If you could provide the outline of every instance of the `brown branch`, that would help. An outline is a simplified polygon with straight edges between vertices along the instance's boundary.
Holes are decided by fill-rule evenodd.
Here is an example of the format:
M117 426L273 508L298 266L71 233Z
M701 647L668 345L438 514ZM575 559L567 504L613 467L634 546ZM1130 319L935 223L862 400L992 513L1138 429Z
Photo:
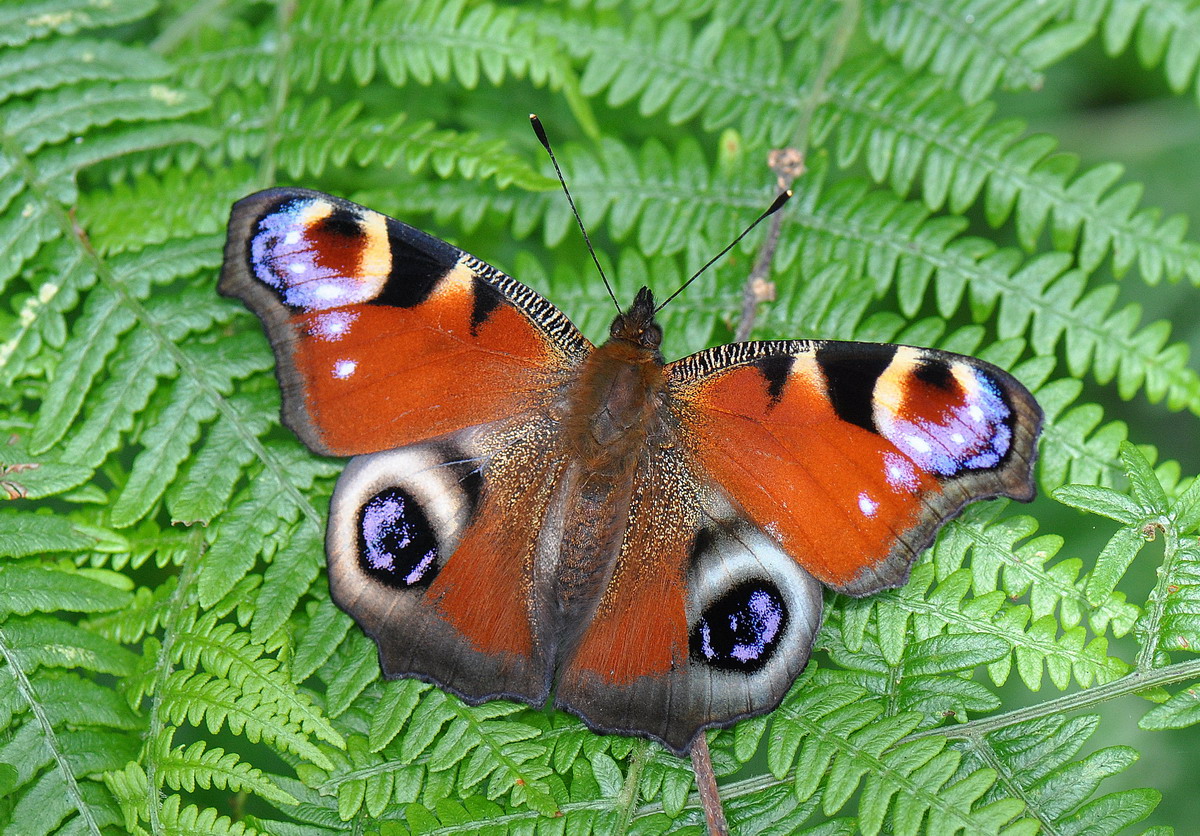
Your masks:
M804 173L804 161L808 146L808 133L816 109L822 101L828 79L840 64L859 19L859 0L842 0L842 10L827 49L812 84L811 93L799 114L792 142L788 147L771 151L768 158L768 165L776 175L777 190L790 190L796 179ZM782 222L782 212L773 217L767 234L744 288L741 315L734 339L739 342L748 340L754 326L759 304L775 299L775 286L768 278L779 241Z
M725 817L708 745L706 735L702 733L696 737L691 749L691 757L700 799L704 812L710 836L731 836Z

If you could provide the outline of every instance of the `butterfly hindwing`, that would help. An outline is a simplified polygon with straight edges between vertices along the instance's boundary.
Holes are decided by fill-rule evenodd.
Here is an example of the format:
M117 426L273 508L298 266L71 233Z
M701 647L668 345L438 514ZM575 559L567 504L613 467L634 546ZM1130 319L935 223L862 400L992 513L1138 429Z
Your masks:
M821 620L822 596L820 584L770 539L736 512L715 486L705 483L692 471L678 446L668 445L654 453L637 475L624 541L604 591L577 641L563 652L555 703L577 714L596 730L650 736L682 756L703 728L721 726L774 709L807 662Z
M276 355L285 422L313 451L344 456L388 449L508 417L537 407L561 385L563 374L591 347L563 313L527 287L453 246L381 214L333 196L302 189L272 189L243 198L233 209L219 291L241 299L263 320Z
M389 676L417 676L452 691L472 703L503 696L541 705L548 696L557 636L548 628L552 603L536 580L540 567L553 562L555 542L542 539L540 528L564 463L546 455L537 441L547 428L544 418L528 415L390 451L355 457L340 477L333 497L326 543L332 598L378 643L382 671Z
M696 460L758 527L769 534L820 582L854 596L902 585L917 554L929 545L938 528L969 502L1001 495L1028 501L1034 493L1032 469L1043 414L1027 390L1009 374L981 360L936 350L862 343L784 341L723 346L698 353L667 367L673 402L680 405L685 438Z

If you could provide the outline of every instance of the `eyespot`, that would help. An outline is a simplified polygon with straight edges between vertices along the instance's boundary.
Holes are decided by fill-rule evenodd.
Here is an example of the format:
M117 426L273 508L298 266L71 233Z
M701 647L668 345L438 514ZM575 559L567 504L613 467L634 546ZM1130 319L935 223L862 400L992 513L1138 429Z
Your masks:
M364 503L359 513L357 526L359 563L363 572L390 586L404 588L429 585L437 571L438 543L429 519L412 495L396 487L391 487L377 493Z
M707 606L692 628L689 641L691 654L694 659L723 670L751 673L763 667L775 654L788 626L788 611L782 594L771 581L761 578L737 584Z

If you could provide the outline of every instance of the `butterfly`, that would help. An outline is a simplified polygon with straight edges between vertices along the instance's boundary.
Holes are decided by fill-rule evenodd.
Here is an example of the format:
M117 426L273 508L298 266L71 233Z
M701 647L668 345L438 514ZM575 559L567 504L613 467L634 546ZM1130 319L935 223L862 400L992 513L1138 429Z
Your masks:
M807 662L822 619L823 586L856 597L901 585L941 525L972 501L999 496L1030 501L1042 410L1013 376L977 358L900 345L800 340L734 343L665 363L653 293L645 287L613 320L607 341L593 346L560 309L530 288L442 240L347 200L302 188L275 188L245 197L233 206L218 292L241 300L262 320L274 351L284 422L315 454L351 457L332 494L326 540L331 595L376 643L385 676L425 679L473 704L501 697L539 706L550 700L598 731L648 737L683 756L701 732L776 708Z

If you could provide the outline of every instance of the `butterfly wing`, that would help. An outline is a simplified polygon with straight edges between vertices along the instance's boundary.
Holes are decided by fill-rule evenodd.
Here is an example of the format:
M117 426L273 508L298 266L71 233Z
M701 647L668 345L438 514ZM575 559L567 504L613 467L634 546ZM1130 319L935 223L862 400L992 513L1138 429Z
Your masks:
M242 300L263 321L276 356L285 423L315 452L344 456L390 449L535 409L591 347L565 315L541 296L492 267L441 240L359 205L315 191L288 188L262 191L236 202L231 216L219 292Z
M885 345L793 341L722 346L669 365L663 424L674 429L651 441L649 457L638 472L625 540L595 614L575 644L559 680L557 702L599 730L648 735L682 755L700 731L774 709L809 658L821 617L822 583L858 596L904 583L914 558L930 543L938 527L970 501L1001 495L1027 500L1033 496L1032 467L1042 413L1028 392L1010 375L982 361L949 353Z
M1007 372L978 359L935 350L867 343L786 341L736 344L703 351L667 367L674 401L681 405L685 441L704 471L729 493L735 505L822 583L856 597L904 584L916 556L930 544L939 527L970 502L1002 495L1028 502L1035 492L1032 470L1043 414L1029 392Z
M552 434L548 416L591 346L563 314L538 294L459 249L381 214L333 196L302 189L271 189L240 200L232 210L219 291L243 301L266 325L283 394L283 421L316 453L359 456L349 463L334 492L326 541L332 596L379 645L382 667L389 676L414 675L439 684L475 703L498 695L543 702L548 689L552 651L534 581L541 524L559 466L544 444Z
M555 560L554 545L542 537L542 522L564 465L541 444L551 429L547 420L527 415L389 451L354 458L338 480L332 501L326 544L332 597L378 644L382 669L388 677L417 676L452 691L472 703L503 696L539 705L546 702L556 638L546 627L553 603L546 598L547 585L536 582L540 568Z

